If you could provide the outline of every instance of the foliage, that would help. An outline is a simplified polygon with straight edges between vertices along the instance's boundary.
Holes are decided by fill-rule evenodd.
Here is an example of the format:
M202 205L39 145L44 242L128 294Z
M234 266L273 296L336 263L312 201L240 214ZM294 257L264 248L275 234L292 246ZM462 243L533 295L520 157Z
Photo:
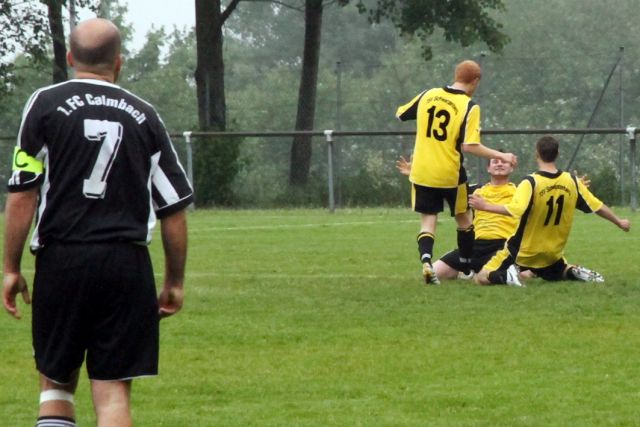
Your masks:
M240 166L238 160L242 139L228 138L217 139L210 137L198 137L195 144L193 161L194 165L194 187L197 206L232 206L235 200L235 196L232 190L232 184Z
M11 1L1 1L0 7L0 90L5 91L11 87L20 72L16 73L13 61L17 55L21 54L35 61L43 62L46 58L46 51L48 20L43 8L37 2Z
M429 39L438 27L442 29L445 40L449 42L456 42L465 47L479 40L485 42L491 51L498 52L508 43L509 39L506 34L501 31L503 25L497 22L489 13L491 9L502 11L506 8L501 0L454 0L445 2L437 0L420 0L400 1L376 0L374 7L367 7L365 0L360 0L357 6L362 13L368 13L370 21L380 23L382 19L389 19L398 27L402 34L415 35L421 40L424 59L431 59L433 54Z
M633 19L635 4L632 0L622 0L613 7L595 0L551 0L545 9L525 0L509 0L506 10L493 10L492 14L512 40L500 54L485 52L486 46L478 41L465 48L445 40L443 29L436 28L430 42L434 58L427 63L422 56L422 41L416 36L399 36L394 24L385 19L372 25L358 11L355 1L344 7L325 9L315 129L413 131L413 123L401 123L392 118L396 107L427 88L451 83L453 67L460 59L473 58L483 63L483 79L475 98L482 108L483 129L552 128L584 128L610 72L620 55L619 46L624 45L622 82L617 68L594 120L593 127L618 127L636 123L640 117L640 80L632 77L640 65L640 35ZM225 30L227 113L231 129L261 131L292 130L294 123L304 27L299 11L262 2L243 2L229 18ZM128 54L120 83L154 104L170 130L178 135L185 130L196 130L195 71L195 37L189 32L166 33L163 39L158 27L149 34L149 46ZM302 203L307 206L325 206L327 198L326 146L322 138L315 138L309 187L295 196L285 191L289 153L284 138L248 139L240 145L236 177L229 177L235 206L242 207ZM406 181L396 173L392 163L397 156L411 154L414 136L394 137L336 137L336 197L346 206L400 203L407 194ZM623 169L623 186L629 187L628 144L614 136L585 136L573 168L593 176L604 168ZM20 56L15 63L19 75L26 77L0 105L0 129L4 135L15 135L24 102L33 89L46 82L46 75L34 70L32 63ZM484 144L516 152L521 162L513 177L516 181L536 167L532 147L538 135L483 135ZM560 167L565 168L581 137L563 134ZM483 163L470 156L465 163L473 182L486 180ZM184 145L178 136L175 142L184 164ZM624 91L624 117L620 117L620 85ZM342 84L338 91L338 73ZM380 180L389 179L387 187Z
M604 166L604 167L591 176L590 175L591 183L590 190L607 205L611 206L620 202L620 189L619 180L613 167L609 166Z

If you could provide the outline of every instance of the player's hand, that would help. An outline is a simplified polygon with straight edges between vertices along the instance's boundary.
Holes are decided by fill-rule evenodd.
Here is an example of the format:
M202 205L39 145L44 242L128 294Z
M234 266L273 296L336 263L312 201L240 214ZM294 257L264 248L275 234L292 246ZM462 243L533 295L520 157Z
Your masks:
M411 171L412 158L411 156L409 160L407 160L402 156L400 156L399 160L396 161L396 167L399 172L404 175L409 176Z
M30 304L31 302L30 294L28 288L25 278L19 273L5 273L3 279L3 304L7 312L16 319L21 319L21 314L18 309L16 303L16 297L19 292L22 296L23 300L26 304Z
M512 153L503 153L502 160L509 163L514 167L516 167L518 163L518 160L516 155Z
M165 285L158 298L159 308L159 314L160 318L163 318L171 316L181 310L183 304L184 294L183 285Z
M585 187L589 188L590 186L591 181L588 176L587 174L580 176L576 170L574 170L573 173L582 183Z
M618 223L619 228L626 232L630 231L631 224L629 220L627 219L620 219Z
M483 197L479 195L474 193L469 198L469 205L474 209L478 210L482 210L486 206L486 202Z

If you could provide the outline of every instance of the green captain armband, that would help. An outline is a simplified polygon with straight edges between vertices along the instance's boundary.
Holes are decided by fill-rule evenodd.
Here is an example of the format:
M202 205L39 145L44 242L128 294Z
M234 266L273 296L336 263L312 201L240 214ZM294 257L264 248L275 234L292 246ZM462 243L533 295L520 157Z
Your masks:
M41 174L43 171L43 163L35 158L30 156L23 150L19 147L16 146L14 150L13 160L12 165L12 170L16 171L20 171L29 172L36 174Z

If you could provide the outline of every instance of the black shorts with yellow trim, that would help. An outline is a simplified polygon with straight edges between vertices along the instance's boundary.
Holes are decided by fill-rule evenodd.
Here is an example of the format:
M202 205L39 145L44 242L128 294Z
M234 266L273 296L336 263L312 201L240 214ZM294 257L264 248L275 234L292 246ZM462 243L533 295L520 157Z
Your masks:
M522 270L530 270L538 277L548 281L556 281L565 280L564 273L568 265L566 259L562 258L550 265L545 267L533 267L517 264L516 265ZM501 270L506 270L510 265L514 264L514 260L506 246L505 248L497 252L495 256L491 258L483 268L483 270L490 272Z
M438 188L422 186L417 184L412 184L412 207L415 212L426 214L436 214L444 211L444 201L446 200L450 210L451 216L464 213L469 210L468 197L468 185L466 182L458 185L456 188Z
M474 242L472 258L471 259L471 269L476 272L479 272L482 268L496 253L504 247L505 243L505 239L494 239L490 240L486 239L476 239ZM465 264L460 261L459 250L455 249L442 256L440 260L455 270L462 271L469 267Z

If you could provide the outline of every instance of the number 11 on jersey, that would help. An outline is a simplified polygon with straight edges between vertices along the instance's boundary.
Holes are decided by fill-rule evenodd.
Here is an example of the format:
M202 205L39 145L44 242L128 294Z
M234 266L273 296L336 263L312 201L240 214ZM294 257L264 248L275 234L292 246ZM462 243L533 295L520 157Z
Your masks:
M103 199L106 191L108 177L122 140L123 128L121 123L104 120L100 120L84 119L84 135L87 140L92 141L101 141L102 143L95 163L88 179L85 179L83 185L83 193L85 197L92 199Z

